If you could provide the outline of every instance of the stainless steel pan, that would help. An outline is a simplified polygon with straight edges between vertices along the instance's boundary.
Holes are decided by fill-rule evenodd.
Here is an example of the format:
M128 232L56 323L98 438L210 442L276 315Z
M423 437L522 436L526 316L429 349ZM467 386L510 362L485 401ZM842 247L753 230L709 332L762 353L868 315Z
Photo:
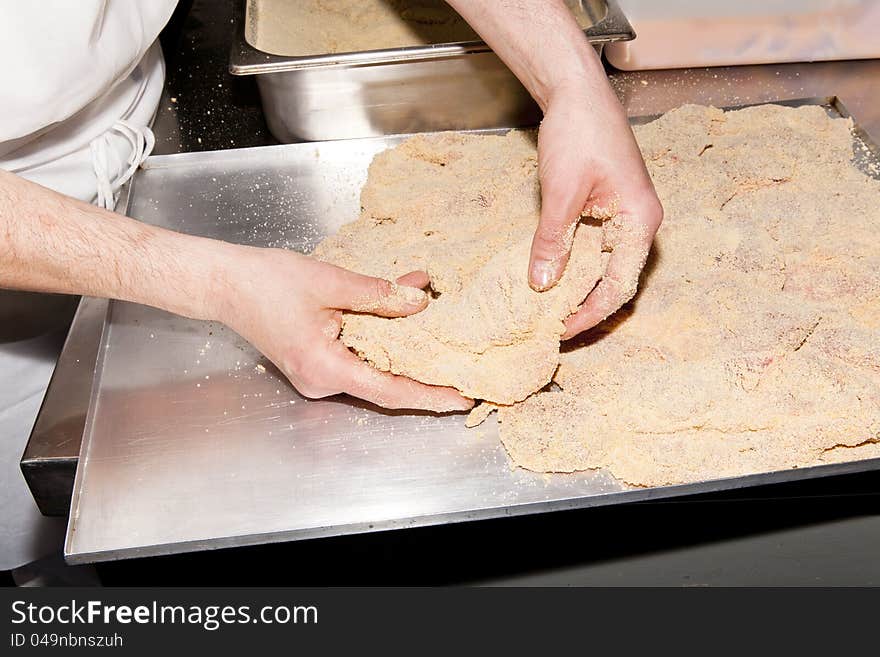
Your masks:
M484 42L477 41L382 49L359 52L291 57L264 52L253 45L259 21L273 18L252 11L256 0L241 1L237 6L229 71L235 75L255 75L270 131L282 142L329 140L455 129L478 129L521 126L537 123L540 112L522 85ZM614 0L576 0L581 24L592 23L583 31L599 51L605 43L634 39L634 31Z

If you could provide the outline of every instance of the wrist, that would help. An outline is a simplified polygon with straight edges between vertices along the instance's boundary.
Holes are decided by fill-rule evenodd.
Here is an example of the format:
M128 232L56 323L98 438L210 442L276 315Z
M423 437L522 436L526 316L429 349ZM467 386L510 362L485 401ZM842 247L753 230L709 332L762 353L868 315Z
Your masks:
M199 319L221 322L228 325L234 320L237 300L241 300L248 291L256 277L254 273L256 266L254 248L225 242L217 240L201 239L200 251L205 255L199 260L203 263L198 274L199 281L194 307Z
M589 101L602 96L605 90L610 90L604 68L594 48L586 40L582 48L578 48L576 54L570 57L567 65L552 71L552 75L544 82L536 86L535 99L545 114L552 104L557 104L561 98L567 102L572 100Z
M243 257L241 252L249 248L217 240L171 232L161 231L154 244L155 259L163 261L161 278L150 277L130 295L121 295L116 298L126 298L194 319L227 323L227 319L233 316L236 293L232 283L242 278L234 270L242 267Z

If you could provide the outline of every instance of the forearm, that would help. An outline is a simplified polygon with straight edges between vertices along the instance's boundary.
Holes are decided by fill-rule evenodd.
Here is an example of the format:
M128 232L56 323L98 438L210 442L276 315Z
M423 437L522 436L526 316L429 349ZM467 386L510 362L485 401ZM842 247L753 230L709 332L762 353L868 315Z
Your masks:
M554 94L573 91L587 98L598 100L611 100L612 94L599 58L563 0L447 0L480 35L520 80L545 112Z
M5 288L116 298L145 304L199 319L216 319L218 300L217 287L223 285L225 252L231 245L163 230L64 196L0 170L0 287Z

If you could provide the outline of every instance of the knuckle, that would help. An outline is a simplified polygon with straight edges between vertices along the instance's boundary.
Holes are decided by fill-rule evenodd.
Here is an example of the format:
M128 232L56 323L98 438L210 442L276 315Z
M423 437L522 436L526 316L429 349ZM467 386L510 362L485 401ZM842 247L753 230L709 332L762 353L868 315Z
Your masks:
M660 225L665 217L665 210L660 199L655 197L653 211L653 215L658 226Z
M285 354L280 363L282 370L287 377L292 380L297 380L301 378L300 375L304 368L302 364L302 356L300 352L292 351Z
M299 375L296 387L303 396L313 399L317 399L329 396L338 392L329 383L326 379L327 378L320 376L315 370Z
M393 293L393 284L387 280L379 278L375 278L373 281L373 291L377 300L381 300L387 297Z
M635 207L635 215L639 222L651 229L650 235L653 236L653 234L663 221L664 215L664 209L662 203L656 193L643 194Z
M299 382L295 387L302 396L311 399L319 399L328 396L327 393L317 387L305 382Z
M283 362L285 374L291 381L299 392L305 397L315 399L335 394L330 386L327 378L322 372L320 361L312 352L304 351L295 351L288 354Z
M556 220L543 222L541 226L535 234L533 240L533 252L537 255L545 255L554 256L565 249L564 233L563 222Z
M660 226L664 218L664 209L662 203L656 195L654 195L647 203L644 211L646 222L655 229Z

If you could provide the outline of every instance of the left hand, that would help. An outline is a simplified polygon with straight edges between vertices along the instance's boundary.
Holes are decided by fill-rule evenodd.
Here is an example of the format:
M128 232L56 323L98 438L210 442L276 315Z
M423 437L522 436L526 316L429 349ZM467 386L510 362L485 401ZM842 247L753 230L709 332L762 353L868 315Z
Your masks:
M567 319L563 339L567 339L601 322L633 297L654 236L662 220L663 211L622 107L609 86L606 92L595 96L578 89L567 89L555 92L548 104L539 133L538 151L542 201L540 222L533 240L529 270L530 285L541 292L556 284L567 264L575 227L583 214L604 220L604 247L612 253L603 277L576 312Z
M223 244L224 268L215 298L213 318L220 320L244 337L274 363L303 396L318 399L344 392L389 409L422 409L436 412L467 411L474 403L452 388L427 385L405 377L378 370L353 354L339 338L344 310L390 317L405 317L421 311L427 306L429 297L422 289L429 283L426 272L412 272L400 278L396 283L363 275L290 251Z

